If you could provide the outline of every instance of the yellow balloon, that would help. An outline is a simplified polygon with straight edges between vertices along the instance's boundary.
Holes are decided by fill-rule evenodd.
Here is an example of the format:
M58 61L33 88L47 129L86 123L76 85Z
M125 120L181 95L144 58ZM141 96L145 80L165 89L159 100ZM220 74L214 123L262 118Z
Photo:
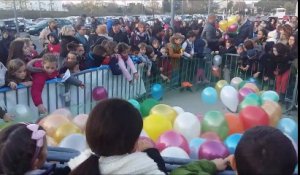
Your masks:
M228 85L228 82L225 80L221 80L217 82L215 86L215 88L218 93L219 95L220 93L222 88L226 85Z
M266 100L262 106L261 106L268 115L269 117L269 122L270 126L276 127L277 123L280 119L282 115L282 110L280 105L276 102L267 100L267 102Z
M233 24L237 23L237 16L233 15L235 16L231 16L226 20L228 21L227 25L230 26Z
M150 115L154 115L158 116L165 117L172 123L170 124L173 124L176 117L178 115L176 111L170 106L164 104L160 104L155 106L151 109L150 114Z
M247 88L252 89L255 93L259 93L259 88L253 83L246 83L243 87L243 88Z
M53 138L54 138L57 143L61 143L59 142L65 137L71 134L77 133L81 133L81 129L74 124L70 122L68 123L66 123L60 126L56 131Z
M56 147L58 145L56 141L51 137L50 136L46 136L47 144L49 146Z
M224 33L226 31L229 25L228 24L227 20L221 20L219 23L219 27Z
M143 122L144 122L143 128L144 130L153 141L156 141L159 137L162 134L167 131L172 130L172 126L171 122L167 119L163 117L154 115L149 115L151 116L146 117Z
M70 120L65 116L57 114L51 114L53 115L49 115L42 119L39 123L45 130L48 136L53 137L57 128L58 128L62 125L70 122Z

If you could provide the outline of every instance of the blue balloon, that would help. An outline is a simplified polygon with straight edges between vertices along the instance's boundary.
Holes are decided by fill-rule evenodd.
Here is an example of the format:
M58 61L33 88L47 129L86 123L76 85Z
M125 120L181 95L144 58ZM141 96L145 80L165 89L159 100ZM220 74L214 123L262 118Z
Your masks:
M191 140L189 144L190 152L190 158L193 159L199 159L198 157L198 153L201 145L206 141L206 139L200 138L195 138Z
M203 103L211 105L216 104L216 103L218 99L218 95L216 89L211 87L208 87L204 89L201 94L201 99L203 102Z
M158 84L154 84L151 89L151 94L152 98L156 99L154 100L159 100L163 97L164 91L162 85Z
M128 102L132 104L134 107L140 111L140 103L134 99L129 99Z
M277 128L283 132L284 133L291 137L297 144L298 142L298 126L296 122L292 119L288 118L283 118L279 120L277 124Z
M242 134L235 133L237 134L233 134L227 137L224 142L225 145L228 149L230 153L230 154L234 154L236 148L242 136Z

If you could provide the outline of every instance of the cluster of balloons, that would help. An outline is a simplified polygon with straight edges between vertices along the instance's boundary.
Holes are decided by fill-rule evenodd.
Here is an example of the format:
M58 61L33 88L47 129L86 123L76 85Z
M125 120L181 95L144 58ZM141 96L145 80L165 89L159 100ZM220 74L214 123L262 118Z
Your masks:
M227 20L225 19L220 21L219 24L219 29L220 29L224 32L232 33L236 33L238 29L238 21L237 16L229 16Z
M84 135L86 123L88 118L88 114L80 114L76 116L73 118L71 113L68 109L62 108L58 109L39 121L39 125L43 127L45 130L47 134L47 142L49 146L57 146L61 147L74 149L79 151L83 151L87 148L86 144L86 140Z

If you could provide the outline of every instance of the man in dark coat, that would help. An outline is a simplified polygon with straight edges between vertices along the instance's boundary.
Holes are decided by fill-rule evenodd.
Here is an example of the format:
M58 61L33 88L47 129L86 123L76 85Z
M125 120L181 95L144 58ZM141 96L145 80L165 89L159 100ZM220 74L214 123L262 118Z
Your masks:
M253 28L252 23L246 16L245 12L241 11L237 13L238 17L238 22L239 26L238 33L235 39L235 45L237 46L242 43L247 39L252 39L253 37Z
M221 36L217 36L217 30L215 26L216 20L216 16L212 14L208 16L208 20L205 26L204 27L203 31L201 35L201 37L207 41L208 47L209 48L213 51L217 51L219 48L219 42L222 42L222 40Z
M7 63L8 53L9 48L10 44L14 39L13 37L9 36L9 35L8 31L3 31L2 36L2 40L0 40L0 62L1 62L6 66Z
M122 32L121 30L121 26L120 22L116 20L116 21L113 22L112 29L109 33L109 36L113 38L113 41L118 42L116 43L123 42L127 44L129 44L129 40L126 33Z

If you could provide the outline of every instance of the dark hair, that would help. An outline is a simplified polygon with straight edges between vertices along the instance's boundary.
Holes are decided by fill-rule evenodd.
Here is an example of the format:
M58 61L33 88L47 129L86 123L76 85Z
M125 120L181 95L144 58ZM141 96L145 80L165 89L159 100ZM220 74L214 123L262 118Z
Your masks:
M273 48L275 44L274 42L266 42L264 50L266 54L267 53L271 51L272 51Z
M92 51L93 53L94 54L98 56L104 56L102 55L106 54L106 49L102 46L99 44L94 46Z
M234 43L234 39L230 38L229 38L224 42L226 43L227 42L232 45L234 45L235 41Z
M54 54L50 53L45 53L47 54L44 54L42 58L43 62L47 62L54 63L58 61L58 56Z
M258 32L261 31L266 38L268 34L267 30L263 29L259 29L261 30L258 30Z
M78 31L83 27L85 26L81 24L79 24L75 26L75 30Z
M278 43L274 45L274 49L275 47L277 51L279 56L286 56L287 52L288 54L288 50L287 46L281 43Z
M117 53L120 54L126 51L130 50L130 47L125 43L121 42L117 44L119 45L116 46Z
M21 123L12 125L4 129L0 132L0 174L20 175L32 170L32 165L36 150L37 140L31 139L32 131L28 129L26 124ZM43 127L39 127L40 130L43 130ZM39 155L42 149L40 149ZM46 144L43 145L46 146Z
M289 175L293 174L295 168L297 163L297 154L291 140L287 137L279 130L275 128L267 126L257 126L246 131L243 135L236 148L234 156L236 161L237 171L239 175L251 174L252 175L263 175L268 174L285 175Z
M73 41L67 44L67 50L70 51L76 51L76 50L80 45L77 43Z
M294 37L295 41L294 47L298 47L298 37L294 34L289 37Z
M186 36L186 38L191 38L196 37L196 35L193 31L189 31Z
M115 53L115 49L118 43L114 41L106 40L104 40L101 44L106 50L106 51L109 56ZM106 42L104 44L104 41L108 41Z
M25 41L23 40L17 39L19 40L14 40L10 45L8 52L8 57L7 62L8 62L13 59L18 58L22 59L24 62L25 58L25 54L23 52L23 48L25 44Z
M252 40L246 40L244 43L244 45L245 49L250 50L250 49L254 49L254 45Z
M100 102L94 107L89 116L86 126L86 139L91 151L96 154L91 156L74 170L71 173L71 175L99 175L100 173L98 160L100 156L108 156L128 154L132 152L142 129L143 123L140 112L135 108L128 102L124 100L120 99L109 99Z
M153 47L149 45L147 45L146 48L146 53L145 54L149 57L154 51Z

